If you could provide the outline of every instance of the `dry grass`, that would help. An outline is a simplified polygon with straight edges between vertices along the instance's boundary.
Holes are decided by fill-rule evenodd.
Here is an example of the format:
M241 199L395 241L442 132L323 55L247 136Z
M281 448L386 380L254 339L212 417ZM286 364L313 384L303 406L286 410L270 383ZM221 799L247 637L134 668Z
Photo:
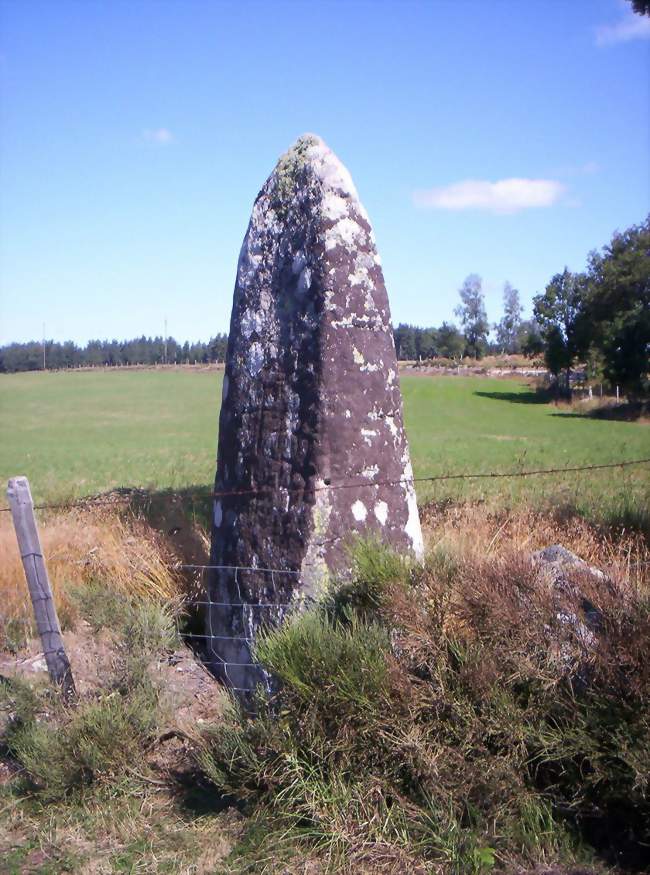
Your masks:
M250 871L280 871L260 864L284 841L293 841L298 853L318 854L326 871L360 873L420 871L438 875L484 875L490 870L501 873L581 871L590 873L648 871L650 751L648 644L650 640L649 600L620 574L610 579L575 570L557 587L530 559L532 549L560 541L593 562L615 568L644 548L632 537L622 536L620 545L578 521L549 520L532 513L491 516L481 507L439 510L430 521L431 548L424 566L411 566L370 544L360 545L353 577L313 611L297 616L257 642L256 657L281 683L271 698L260 698L254 719L235 709L206 739L200 763L219 790L240 799L265 827L249 844Z
M470 503L461 505L429 506L421 513L428 549L440 549L465 558L470 561L479 561L496 556L508 558L525 555L553 544L561 544L587 562L594 565L618 579L624 578L633 585L648 589L650 585L650 548L644 535L637 531L607 531L576 514L559 511L554 514L523 509L508 512L479 503Z
M75 588L99 581L112 589L132 595L168 599L182 590L182 578L169 567L175 558L165 539L142 519L121 516L117 509L104 508L78 509L47 515L39 520L40 536L57 607L62 624L69 625L76 619L76 606L71 594ZM0 600L3 607L0 617L0 647L19 646L33 634L32 615L25 578L10 515L4 513L0 518Z

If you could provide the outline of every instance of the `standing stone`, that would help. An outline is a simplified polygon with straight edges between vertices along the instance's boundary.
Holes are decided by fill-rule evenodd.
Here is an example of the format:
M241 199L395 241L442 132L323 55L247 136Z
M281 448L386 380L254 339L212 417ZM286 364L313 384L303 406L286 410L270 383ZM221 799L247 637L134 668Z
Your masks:
M402 403L387 293L370 223L347 170L319 137L303 135L281 159L257 197L238 261L221 408L211 554L211 564L228 567L212 573L209 589L214 602L208 617L214 669L236 689L251 689L263 676L258 668L250 668L250 645L260 625L279 620L288 607L317 594L333 573L343 573L350 562L347 546L353 534L374 535L394 548L422 557L423 546L407 440L403 427Z

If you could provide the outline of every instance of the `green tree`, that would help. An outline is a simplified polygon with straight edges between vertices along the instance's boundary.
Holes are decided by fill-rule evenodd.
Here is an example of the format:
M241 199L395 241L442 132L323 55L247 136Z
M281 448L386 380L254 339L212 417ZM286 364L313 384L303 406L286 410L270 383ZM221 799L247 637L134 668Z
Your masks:
M424 359L429 359L437 356L437 331L433 328L424 328L418 330L417 341L417 352L419 356Z
M570 393L570 373L577 356L586 350L588 343L584 310L586 279L583 274L574 274L565 267L564 272L555 275L547 286L545 292L534 297L534 316L540 328L544 346L545 361L549 371L558 379L563 370L566 374L566 389Z
M215 362L224 362L226 358L228 338L226 334L217 334L215 337L211 338L208 344L208 348L209 360Z
M489 330L489 325L485 308L481 277L475 274L470 274L465 280L459 291L461 302L456 308L454 312L460 319L465 334L467 352L475 358L481 357L483 352Z
M523 308L520 303L519 292L507 281L503 289L503 316L500 322L495 325L497 346L504 353L515 353L520 351L519 332L521 321L521 315Z
M647 379L650 368L650 215L644 222L613 235L611 242L604 247L601 253L594 251L589 256L585 310L586 319L592 328L594 347L602 356L604 374L611 383L620 385L630 395L637 396L647 390Z
M394 337L397 359L410 361L416 359L417 355L415 332L413 326L401 323L394 331Z
M438 355L454 360L460 360L464 351L466 343L466 339L456 327L452 323L443 322L437 332L437 345Z
M525 320L520 323L518 334L518 346L523 355L529 358L541 355L544 351L544 342L542 338L540 329L535 319Z

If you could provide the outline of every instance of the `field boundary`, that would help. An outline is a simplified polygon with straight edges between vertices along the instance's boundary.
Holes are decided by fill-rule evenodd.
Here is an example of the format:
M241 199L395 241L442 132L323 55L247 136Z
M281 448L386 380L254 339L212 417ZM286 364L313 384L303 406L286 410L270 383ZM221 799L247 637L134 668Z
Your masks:
M336 483L329 483L313 487L311 491L316 492L341 489L360 488L370 488L380 486L401 486L444 481L472 479L499 479L574 473L621 468L650 464L650 458L623 460L619 462L511 471L472 472L443 474L373 481L363 480L353 480ZM134 495L148 496L147 490L141 487L121 487L127 494L91 496L69 502L33 505L35 510L60 510L126 503L130 503ZM181 497L219 498L238 496L252 496L272 494L277 491L277 487L262 487L254 489L213 491L208 493L200 490L185 490L181 492L163 490L163 494L168 498ZM304 494L306 490L293 488L282 490L290 494ZM10 512L10 506L1 506L0 512Z

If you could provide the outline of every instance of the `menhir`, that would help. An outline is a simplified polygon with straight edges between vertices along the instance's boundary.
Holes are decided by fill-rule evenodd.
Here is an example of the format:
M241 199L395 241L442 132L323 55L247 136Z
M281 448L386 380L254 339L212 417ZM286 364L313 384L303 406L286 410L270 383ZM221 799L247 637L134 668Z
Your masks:
M235 689L250 690L264 677L260 669L251 665L251 644L260 625L277 622L287 610L318 594L331 576L344 574L350 563L350 545L354 535L372 536L398 550L421 557L423 547L407 440L403 427L402 404L387 293L370 223L347 170L319 137L303 135L280 160L256 199L238 262L221 407L210 564L223 567L211 572L208 624L213 670Z

